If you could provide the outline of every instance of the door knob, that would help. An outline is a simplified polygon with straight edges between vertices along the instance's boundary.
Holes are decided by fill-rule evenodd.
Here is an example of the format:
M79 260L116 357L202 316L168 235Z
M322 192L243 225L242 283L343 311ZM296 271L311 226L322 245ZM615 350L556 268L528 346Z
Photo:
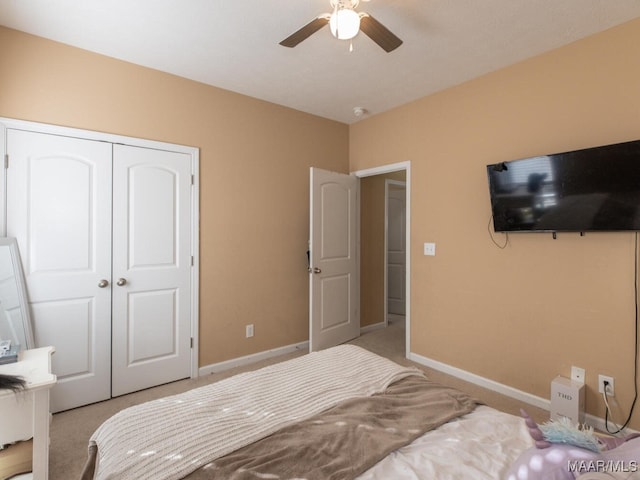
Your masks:
M125 278L119 278L116 283L118 286L122 286L126 285L127 281Z
M109 284L108 280L104 279L103 279L99 281L98 286L100 288L106 288Z
M318 274L322 272L322 270L320 268L316 267L313 268L313 273L316 274Z

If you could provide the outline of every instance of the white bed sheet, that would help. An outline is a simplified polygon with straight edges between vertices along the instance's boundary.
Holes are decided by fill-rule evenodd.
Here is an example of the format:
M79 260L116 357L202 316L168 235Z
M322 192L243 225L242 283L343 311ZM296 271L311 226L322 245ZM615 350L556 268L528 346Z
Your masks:
M390 454L377 464L359 476L358 480L495 480L503 478L512 462L516 460L522 452L533 445L533 441L521 417L505 413L486 406L479 406L474 411L423 435L410 444Z

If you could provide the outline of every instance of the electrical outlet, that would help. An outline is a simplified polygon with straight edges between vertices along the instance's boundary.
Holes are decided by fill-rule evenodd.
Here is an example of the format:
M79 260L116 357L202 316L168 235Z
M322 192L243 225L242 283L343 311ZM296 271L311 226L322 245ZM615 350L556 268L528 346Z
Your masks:
M614 383L614 378L609 376L599 374L598 379L598 389L599 393L605 393L605 380L607 383L607 387L606 394L611 397L613 397L615 392Z
M583 383L585 382L585 369L578 367L572 366L571 371L571 379L578 382Z
M248 324L250 325L246 325L246 338L249 338L254 336L254 325L252 324Z

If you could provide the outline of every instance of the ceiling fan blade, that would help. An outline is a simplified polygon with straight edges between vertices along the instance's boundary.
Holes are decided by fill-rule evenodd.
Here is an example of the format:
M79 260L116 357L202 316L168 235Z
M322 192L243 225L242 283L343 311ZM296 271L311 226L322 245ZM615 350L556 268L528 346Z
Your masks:
M363 32L382 48L387 52L391 52L397 48L404 42L400 39L378 21L368 14L362 16L360 23L360 30Z
M291 48L294 47L320 29L328 23L328 18L324 16L316 18L282 41L281 40L280 45Z

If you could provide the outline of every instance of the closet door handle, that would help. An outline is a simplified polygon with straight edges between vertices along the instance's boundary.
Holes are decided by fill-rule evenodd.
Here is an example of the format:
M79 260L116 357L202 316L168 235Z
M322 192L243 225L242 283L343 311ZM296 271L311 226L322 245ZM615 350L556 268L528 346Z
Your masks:
M105 279L103 279L98 282L98 287L101 288L105 288L109 285L109 281Z
M116 283L118 286L122 286L126 285L127 281L125 278L119 278Z

